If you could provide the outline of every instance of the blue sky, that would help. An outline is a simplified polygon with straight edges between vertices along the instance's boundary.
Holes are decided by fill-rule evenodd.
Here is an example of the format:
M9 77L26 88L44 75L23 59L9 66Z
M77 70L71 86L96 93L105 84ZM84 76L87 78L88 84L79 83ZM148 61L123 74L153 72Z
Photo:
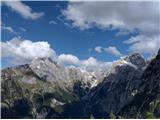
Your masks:
M101 3L91 2L81 2L77 3L67 2L57 2L53 1L43 2L45 1L37 2L30 1L28 2L18 2L20 3L9 2L9 4L6 2L2 3L2 7L1 12L2 14L1 19L2 33L1 40L4 45L2 46L2 67L13 65L9 61L16 59L20 59L26 61L30 60L34 58L26 58L17 53L8 52L8 53L3 52L3 51L13 51L4 46L7 44L7 42L15 38L21 41L29 40L33 43L46 41L50 46L49 48L53 50L57 56L64 55L72 55L76 57L80 60L88 60L91 56L97 61L105 62L109 62L117 59L123 56L133 52L138 52L142 53L146 57L155 53L160 46L156 44L160 43L159 36L159 31L158 24L159 26L158 6L153 2L143 4L130 2L124 3L115 2L114 4L110 2ZM143 11L135 13L137 9L141 9ZM130 6L132 3L133 7L127 7L121 8L124 6ZM148 14L146 14L146 10L150 10ZM148 28L144 25L146 25L152 30L147 30ZM99 45L99 51L95 49ZM24 8L23 10L18 9L18 7ZM127 11L124 9L128 9L128 13L124 11ZM106 11L111 12L106 14ZM134 14L133 17L129 14ZM24 5L27 9L25 11ZM107 6L113 6L111 8Z

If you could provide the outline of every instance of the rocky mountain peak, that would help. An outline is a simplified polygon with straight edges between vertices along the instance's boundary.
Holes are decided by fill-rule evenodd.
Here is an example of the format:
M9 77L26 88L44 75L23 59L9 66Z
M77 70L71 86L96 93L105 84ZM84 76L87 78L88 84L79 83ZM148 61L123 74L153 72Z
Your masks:
M60 82L61 80L61 83L63 79L64 80L63 74L64 76L65 74L65 69L64 67L59 65L56 61L54 61L50 58L37 58L33 60L30 65L29 65L33 72L37 74L40 78L44 80L52 83L53 82L58 82L56 81Z
M126 60L128 62L132 63L132 64L137 66L137 67L141 68L145 66L145 60L143 56L138 53L134 53L124 58L124 60Z

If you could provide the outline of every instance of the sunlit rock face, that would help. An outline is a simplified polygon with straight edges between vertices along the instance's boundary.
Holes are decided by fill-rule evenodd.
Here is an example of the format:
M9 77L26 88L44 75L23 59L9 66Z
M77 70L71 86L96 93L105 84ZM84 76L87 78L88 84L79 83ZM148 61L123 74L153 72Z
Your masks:
M1 72L1 96L2 94L1 101L2 118L90 118L90 116L97 118L110 118L111 113L118 118L146 118L146 112L152 112L155 117L160 117L160 103L159 105L160 97L160 49L157 56L148 62L146 63L145 59L140 54L136 53L130 55L113 62L111 66L106 68L102 70L96 70L91 72L82 70L82 69L74 67L65 67L54 61L49 58L36 58L29 64L3 69Z
M80 69L76 68L66 68L63 66L62 66L56 62L51 60L52 59L46 58L40 58L33 60L31 64L30 63L30 68L43 80L49 82L54 86L57 87L57 85L61 88L63 89L72 91L75 83L79 82L81 83L81 87L85 88L83 89L88 88L88 90L91 86L92 88L93 83L97 81L96 76L93 76L95 75L91 73L86 71L81 71Z
M29 117L42 118L49 118L54 116L58 117L59 112L63 112L60 109L66 104L79 99L87 94L93 86L97 80L93 73L86 72L80 72L82 71L76 68L64 68L66 67L60 65L56 62L48 58L37 58L32 61L31 64L29 64L18 66L11 68L9 68L2 70L2 102L3 106L2 109L3 111L7 110L8 112L4 113L2 117L6 118L7 117L12 118L16 117L17 118L22 117L26 117L29 115L25 114L22 116L15 116L13 112L8 109L14 107L14 102L18 101L16 100L21 100L25 98L27 101L31 102L30 110L28 111L32 116ZM50 115L52 116L48 117L49 111L50 111L52 110L55 115ZM56 107L59 110L55 111Z

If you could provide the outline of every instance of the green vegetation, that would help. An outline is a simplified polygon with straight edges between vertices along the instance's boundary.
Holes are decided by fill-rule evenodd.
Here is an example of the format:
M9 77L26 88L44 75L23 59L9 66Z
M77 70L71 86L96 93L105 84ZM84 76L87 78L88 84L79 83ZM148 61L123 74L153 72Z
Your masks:
M109 116L110 119L116 119L116 117L113 113L112 111Z
M90 119L95 119L92 113L90 116Z
M146 118L149 119L155 119L155 117L153 113L151 112L146 112Z
M155 101L150 102L149 107L149 111L146 112L146 118L151 119L158 119L160 116L158 114L160 113L156 113L156 111L155 110L160 108L160 99L158 96L157 99L153 100ZM157 110L157 112L158 112L158 111Z
M61 113L65 110L63 110L63 106L57 105L59 106L55 106L54 108L55 112L60 113Z

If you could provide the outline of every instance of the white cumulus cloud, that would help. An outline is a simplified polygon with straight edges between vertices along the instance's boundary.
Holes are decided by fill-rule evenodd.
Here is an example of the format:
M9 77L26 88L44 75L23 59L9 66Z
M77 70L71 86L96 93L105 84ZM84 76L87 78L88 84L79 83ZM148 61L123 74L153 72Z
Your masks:
M2 5L5 5L12 9L14 11L21 15L22 17L26 19L30 19L34 20L39 18L43 16L45 14L42 12L33 12L32 8L31 8L27 5L20 1L4 1L3 0Z
M98 61L94 58L93 57L89 57L87 60L83 60L82 63L83 66L90 67L94 67L98 65Z
M121 52L114 46L110 46L105 48L105 47L100 46L96 46L95 49L96 52L99 53L105 52L111 54L115 56L122 56Z
M79 57L78 59L76 56L69 54L62 54L58 56L58 61L63 64L68 64L75 65L79 65L80 63Z
M124 41L125 44L130 44L131 46L129 47L129 51L136 52L134 51L146 54L149 54L150 55L155 53L155 55L160 47L160 36L150 37L148 37L144 35L137 35L139 36L132 37L128 40Z
M62 13L66 20L67 20L71 21L73 26L78 27L81 29L87 29L91 28L95 26L101 29L108 28L112 26L112 30L114 28L126 29L133 30L134 28L138 28L139 29L143 32L147 32L151 34L157 33L157 31L158 27L156 27L158 23L159 11L159 7L158 2L152 2L154 1L146 2L129 2L124 1L118 2L110 2L105 1L97 2L91 2L87 1L85 2L70 2L66 9L62 11ZM149 28L151 29L146 29Z
M43 41L37 42L32 42L31 40L21 39L20 37L16 37L10 40L11 41L1 42L2 55L2 59L3 57L8 58L12 58L13 61L16 60L22 61L23 64L23 61L30 61L34 59L34 58L43 57L49 57L53 58L56 57L56 54L54 50L50 48L50 44L49 46L48 42ZM16 61L15 62L16 64Z
M104 48L105 52L106 52L113 55L117 56L121 56L122 55L117 48L113 46L108 46L110 47Z
M102 47L100 46L96 46L95 49L96 52L101 53L102 51Z
M51 48L49 43L45 41L40 41L34 42L30 40L19 38L21 37L15 37L10 40L5 42L1 42L2 55L2 59L5 59L9 66L10 65L18 65L28 63L30 63L33 59L38 58L48 57L65 66L73 66L81 68L88 70L94 70L98 68L100 68L101 69L111 65L112 62L106 62L98 61L96 58L92 57L87 58L89 59L84 59L80 60L78 57L71 54L63 54L57 55L55 51Z
M104 69L110 66L111 66L112 62L105 62L99 61L95 58L93 57L89 57L89 58L85 60L81 60L81 66L80 67L87 70L92 71L99 69Z
M87 59L81 60L77 57L71 54L62 54L58 56L58 62L63 65L71 66L75 66L79 68L91 71L93 71L97 69L102 69L111 65L113 63L111 62L103 62L99 61L95 58L94 57L90 57Z
M82 30L89 29L95 27L99 28L100 29L104 29L111 30L116 29L120 30L116 33L117 38L121 35L127 35L127 34L136 32L139 35L131 38L131 39L135 39L133 43L128 43L129 47L129 51L135 52L139 52L152 54L160 47L159 45L160 39L158 39L160 35L160 22L159 5L159 1L140 1L142 2L136 1L122 1L116 2L112 1L106 2L108 1L95 1L93 2L86 1L82 2L70 2L67 7L62 12L63 17L64 15L65 20L72 24L73 27L76 27ZM106 51L114 54L120 56L121 54L113 47L109 47L111 48L106 49ZM98 51L100 52L99 48Z

